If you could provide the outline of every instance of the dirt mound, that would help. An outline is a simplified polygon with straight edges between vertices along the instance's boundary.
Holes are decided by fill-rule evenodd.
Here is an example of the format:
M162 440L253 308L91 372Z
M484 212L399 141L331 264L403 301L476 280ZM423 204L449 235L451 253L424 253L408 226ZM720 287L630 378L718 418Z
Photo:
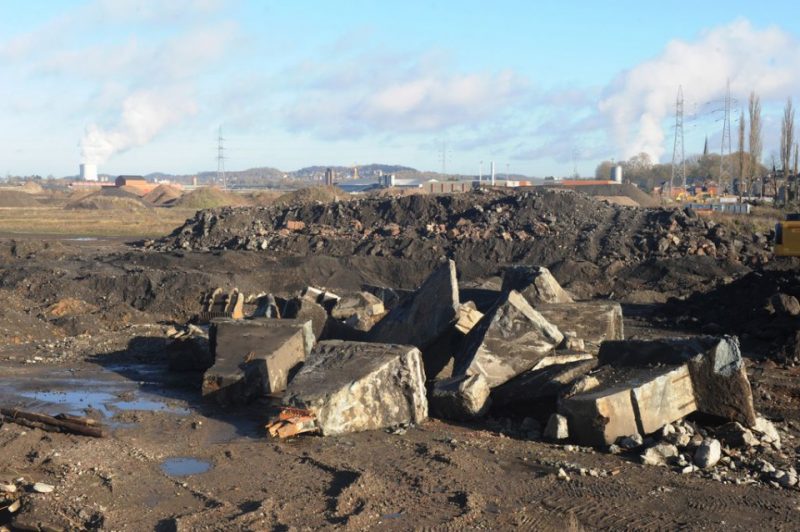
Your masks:
M79 199L69 202L64 208L69 210L76 209L99 210L110 210L115 211L138 212L147 210L151 207L145 203L137 196L124 191L113 189L93 193Z
M585 195L604 199L622 205L637 205L641 207L659 207L660 203L657 199L643 191L638 187L632 184L609 184L605 185L584 185L577 187L565 187L576 191Z
M28 193L18 190L1 189L0 192L0 207L33 207L40 206L40 203Z
M38 183L34 181L26 181L20 188L21 191L30 194L42 194L44 191L43 187Z
M249 195L249 198L254 205L261 206L267 206L275 204L278 198L286 194L282 191L276 190L264 190L256 192Z
M711 334L725 333L738 335L742 340L743 346L751 351L773 359L800 364L800 261L786 259L788 269L765 269L751 272L740 278L705 293L697 292L685 300L670 300L668 313L679 326Z
M241 206L248 205L248 200L241 195L225 191L215 187L202 187L194 190L184 195L174 202L174 206L182 208L202 209L206 209L229 206Z
M328 203L348 199L351 197L336 186L316 186L301 189L287 193L277 198L276 203L291 205L296 204L313 203L317 202L322 203Z
M173 204L184 194L180 188L165 184L161 184L143 196L142 199L151 204L159 206L167 206Z
M194 219L150 247L164 250L187 249L203 250L224 249L260 250L297 255L320 254L342 257L354 255L392 257L430 262L443 255L455 259L463 276L471 277L492 274L513 263L544 265L562 273L567 286L583 297L606 296L657 287L671 294L688 294L706 285L711 278L735 277L747 271L746 265L757 265L770 260L768 241L745 236L687 211L668 209L646 209L611 205L568 190L541 189L533 191L480 191L454 195L422 195L386 198L365 198L336 203L210 210L197 213ZM572 275L569 263L593 264L580 275ZM674 276L669 269L677 267Z

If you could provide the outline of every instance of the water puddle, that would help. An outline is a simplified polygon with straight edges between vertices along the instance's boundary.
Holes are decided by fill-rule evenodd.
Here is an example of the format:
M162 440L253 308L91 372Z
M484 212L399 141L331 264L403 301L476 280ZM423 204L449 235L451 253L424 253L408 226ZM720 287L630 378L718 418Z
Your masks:
M193 458L185 457L175 457L166 459L162 462L161 467L162 471L168 475L178 477L204 473L210 470L212 466L209 462Z
M158 412L181 415L190 414L189 409L173 405L171 401L156 392L157 386L149 374L159 371L152 368L129 368L140 380L131 380L123 378L111 371L103 370L81 378L74 374L55 371L42 375L30 376L24 379L16 378L5 379L0 375L0 403L11 405L18 408L50 414L64 413L81 416L92 410L99 413L108 422L119 413L133 411Z

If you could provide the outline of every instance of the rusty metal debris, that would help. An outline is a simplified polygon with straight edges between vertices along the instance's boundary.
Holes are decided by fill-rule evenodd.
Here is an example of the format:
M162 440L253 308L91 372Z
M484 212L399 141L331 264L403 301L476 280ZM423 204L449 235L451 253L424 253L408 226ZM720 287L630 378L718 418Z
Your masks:
M282 407L276 418L266 425L266 428L272 437L285 438L308 432L314 432L318 430L314 413L309 410L290 407Z

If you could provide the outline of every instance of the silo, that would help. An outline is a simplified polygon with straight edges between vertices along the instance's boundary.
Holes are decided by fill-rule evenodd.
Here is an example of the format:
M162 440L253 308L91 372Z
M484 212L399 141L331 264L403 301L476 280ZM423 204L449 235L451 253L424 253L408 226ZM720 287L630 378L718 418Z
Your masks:
M621 165L616 165L611 168L610 173L610 180L616 183L622 183L623 174L623 170Z
M97 165L85 163L80 165L80 179L87 181L98 181Z

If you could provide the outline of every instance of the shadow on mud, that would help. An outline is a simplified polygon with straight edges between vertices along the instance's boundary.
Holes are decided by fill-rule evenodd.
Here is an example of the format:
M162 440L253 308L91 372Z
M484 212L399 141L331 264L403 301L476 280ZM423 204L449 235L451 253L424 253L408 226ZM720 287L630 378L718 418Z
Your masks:
M205 417L221 421L231 426L236 437L263 438L265 434L264 426L269 422L271 408L268 402L259 402L226 410L213 401L203 399L201 392L203 370L171 370L168 355L169 338L138 336L130 340L126 349L102 354L92 358L91 362L136 384L141 392L149 397L161 397L169 408L162 410L180 415L198 414ZM142 410L153 410L147 407Z

